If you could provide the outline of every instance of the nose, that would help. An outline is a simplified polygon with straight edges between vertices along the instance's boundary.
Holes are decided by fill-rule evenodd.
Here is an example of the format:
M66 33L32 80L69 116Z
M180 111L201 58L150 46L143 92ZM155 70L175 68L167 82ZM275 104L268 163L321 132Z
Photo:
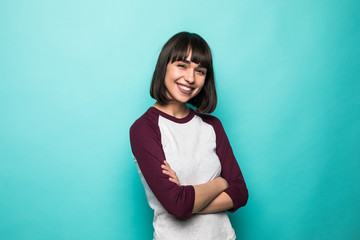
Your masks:
M192 69L188 69L186 72L184 77L185 81L187 81L189 83L194 83L195 79L195 71Z

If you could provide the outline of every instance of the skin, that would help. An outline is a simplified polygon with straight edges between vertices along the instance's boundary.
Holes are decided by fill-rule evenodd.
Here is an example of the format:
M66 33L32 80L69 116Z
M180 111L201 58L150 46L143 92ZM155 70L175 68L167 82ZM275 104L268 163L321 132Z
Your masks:
M170 62L168 63L164 81L167 92L167 96L171 101L165 105L160 105L158 102L153 106L164 112L175 117L180 118L187 116L189 112L189 108L185 105L189 100L197 95L201 90L204 85L206 76L206 69L191 61L191 51L188 56L185 60L181 61ZM187 94L183 93L179 88L181 86L185 86L191 88L191 92Z
M186 59L181 61L169 62L167 66L167 69L164 81L168 97L171 101L165 106L155 102L154 107L168 114L177 118L182 118L187 116L190 110L185 104L199 93L204 85L206 76L206 68L201 67L200 65L191 61L191 51ZM195 190L195 200L193 209L193 213L205 214L223 211L233 208L233 203L231 199L224 191L228 186L226 180L220 177L218 177L213 180L203 184L193 186ZM165 160L163 166L162 164L163 173L169 176L169 181L173 182L178 185L180 184L175 171L173 171L168 163Z
M225 211L229 209L233 208L233 202L232 200L227 193L223 192L222 192L217 196L211 201L210 201L208 205L206 205L199 209L193 211L193 213L204 214L214 213L219 212ZM161 166L163 170L161 171L165 174L169 176L169 181L176 183L177 185L181 185L175 171L172 170L168 162L165 160L163 165Z

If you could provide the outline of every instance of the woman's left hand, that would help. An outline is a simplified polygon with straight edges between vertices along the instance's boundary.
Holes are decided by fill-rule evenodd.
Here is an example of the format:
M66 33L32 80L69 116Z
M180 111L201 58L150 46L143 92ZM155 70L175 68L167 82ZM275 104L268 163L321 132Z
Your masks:
M161 171L165 174L169 176L169 181L173 182L180 186L180 183L175 171L172 170L169 164L166 160L164 160L164 164L162 165L161 166L163 170Z

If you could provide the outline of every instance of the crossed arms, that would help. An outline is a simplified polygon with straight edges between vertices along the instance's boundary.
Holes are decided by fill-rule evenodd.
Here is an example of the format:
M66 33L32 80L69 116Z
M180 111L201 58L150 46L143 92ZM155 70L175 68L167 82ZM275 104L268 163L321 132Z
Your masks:
M143 175L150 188L162 205L170 214L180 218L189 218L195 213L203 214L224 211L234 212L239 208L246 204L248 197L248 192L241 172L238 164L234 156L228 140L220 122L216 117L203 120L213 125L217 135L216 142L217 147L216 152L219 158L222 167L221 176L213 180L203 184L197 185L181 185L176 182L176 178L162 172L164 170L171 172L170 165L165 170L161 167L164 163L165 156L162 145L158 127L146 119L139 119L134 123L130 129L130 140L133 153L137 161Z
M218 212L225 211L229 209L233 208L233 202L227 193L223 192L228 187L228 183L225 179L221 177L217 177L211 181L203 184L197 185L193 185L195 192L195 199L192 213L205 214ZM169 176L169 181L170 181L180 186L180 182L174 170L172 170L168 162L164 160L164 164L161 165L163 173Z

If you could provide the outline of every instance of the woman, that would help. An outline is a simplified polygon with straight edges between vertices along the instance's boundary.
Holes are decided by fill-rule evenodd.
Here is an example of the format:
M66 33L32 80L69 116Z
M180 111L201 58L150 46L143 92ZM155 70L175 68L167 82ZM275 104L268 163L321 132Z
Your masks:
M158 101L130 127L130 141L137 168L144 186L149 204L154 211L154 239L158 240L191 239L221 240L236 239L235 234L228 217L226 211L233 212L246 204L248 197L248 192L240 169L234 156L227 137L220 121L215 117L207 114L214 111L217 103L211 52L207 42L197 34L185 32L180 32L172 37L164 46L159 56L152 80L150 91L151 96ZM196 107L195 111L188 107L187 103Z

